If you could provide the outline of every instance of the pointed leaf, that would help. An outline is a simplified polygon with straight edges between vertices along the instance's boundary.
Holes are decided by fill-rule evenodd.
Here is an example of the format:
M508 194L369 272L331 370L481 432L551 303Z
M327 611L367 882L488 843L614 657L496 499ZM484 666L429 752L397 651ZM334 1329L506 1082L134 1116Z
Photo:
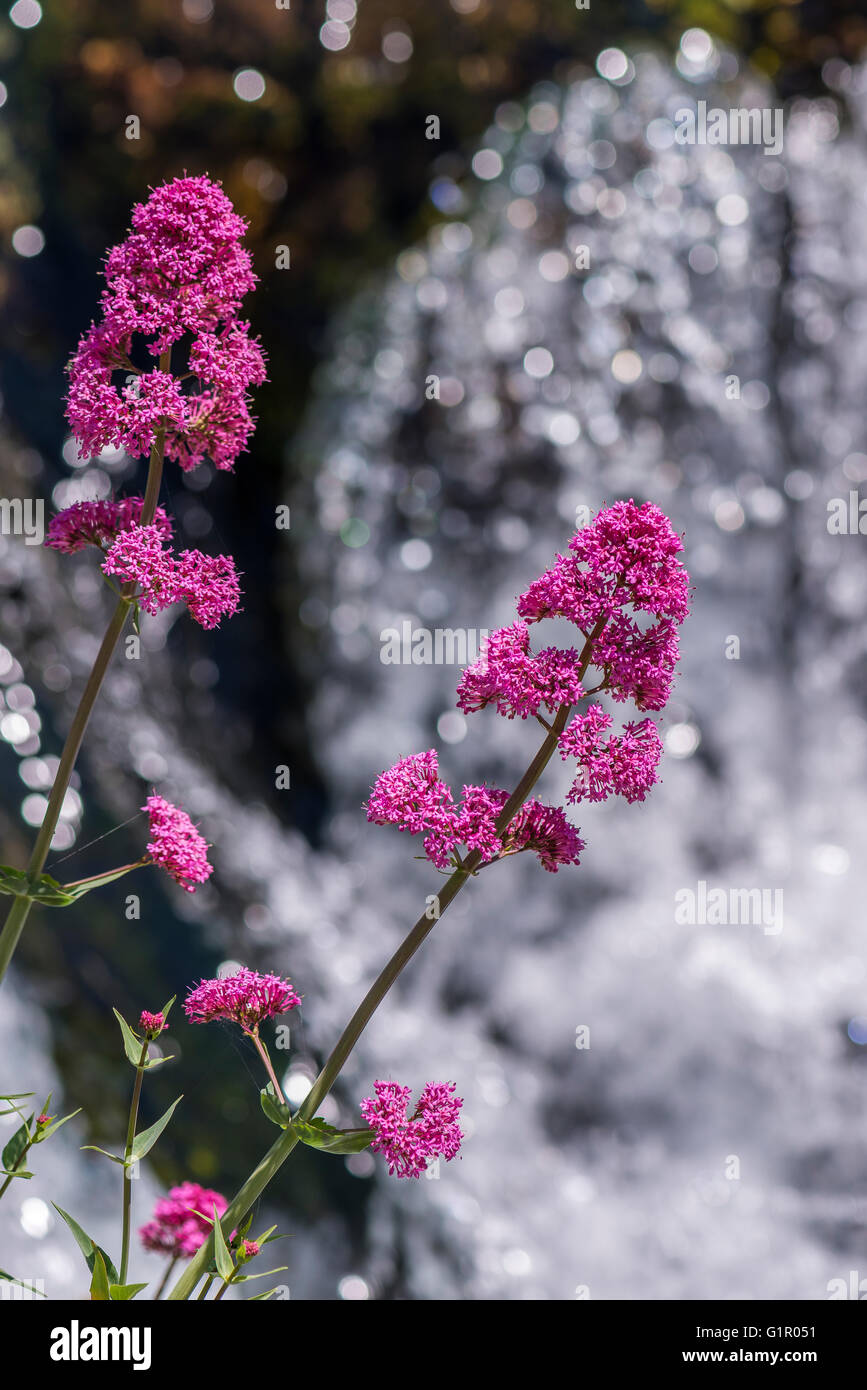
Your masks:
M0 893L16 896L26 896L28 888L28 877L27 873L7 865L0 865Z
M12 1136L3 1149L0 1161L7 1172L14 1169L16 1164L28 1148L30 1137L29 1126L33 1119L33 1114Z
M170 1054L162 1057L149 1057L145 1064L145 1069L152 1069L170 1060L175 1060L175 1054Z
M139 1292L148 1287L147 1283L128 1284L122 1285L123 1284L111 1283L109 1290L109 1296L112 1301L126 1301L134 1299Z
M183 1096L179 1096L172 1104L159 1120L153 1125L136 1136L129 1157L130 1163L141 1159L148 1153L170 1121L174 1111Z
M112 1161L123 1166L125 1162L124 1158L115 1155L97 1146L89 1145L81 1146L81 1151L95 1151L107 1157Z
M283 1286L276 1286L276 1287L262 1293L253 1296L247 1301L265 1301L274 1295Z
M115 881L141 866L136 863L95 876L77 884L57 885L58 889L67 897L69 902L76 901L91 891ZM40 901L44 900L40 896Z
M42 1297L46 1296L43 1292L34 1286L32 1282L24 1281L15 1278L0 1268L0 1280L16 1285L35 1293Z
M42 1142L63 1125L83 1111L80 1108L75 1111L55 1121L43 1130L41 1134L35 1142Z
M70 1229L85 1258L89 1270L93 1273L96 1253L100 1254L104 1262L109 1281L115 1283L119 1282L117 1271L104 1250L97 1246L72 1217L55 1203L51 1203Z
M94 1259L93 1276L90 1288L91 1300L96 1301L109 1301L110 1297L109 1281L105 1261L98 1247L94 1253Z
M120 1026L123 1038L125 1052L128 1059L134 1067L138 1068L144 1043L137 1037L123 1017L116 1008L111 1009L116 1017Z
M228 1250L218 1214L215 1205L213 1221L214 1246L216 1265L221 1278L225 1281L231 1278L234 1271L234 1264Z
M291 1113L288 1107L278 1101L274 1090L273 1083L269 1082L260 1092L260 1099L261 1107L266 1116L275 1124L284 1129L289 1127L292 1121Z
M340 1130L328 1124L321 1117L310 1121L299 1120L296 1116L292 1123L292 1128L303 1144L334 1154L351 1154L361 1152L371 1144L375 1137L374 1131L368 1128L360 1129Z
M168 1017L172 1007L176 1001L177 996L173 995L169 1001L163 1007L160 1011L161 1012L165 1023L168 1021Z
M276 1273L288 1271L288 1267L283 1266L259 1273L251 1273L238 1276L233 1280L233 1284L237 1284L251 1280L267 1277Z

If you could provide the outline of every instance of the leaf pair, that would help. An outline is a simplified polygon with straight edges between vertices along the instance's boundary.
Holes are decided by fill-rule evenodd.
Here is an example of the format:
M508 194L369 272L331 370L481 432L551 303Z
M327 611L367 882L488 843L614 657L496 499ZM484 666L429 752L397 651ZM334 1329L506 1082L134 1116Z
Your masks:
M137 1134L134 1140L128 1157L117 1156L97 1146L92 1145L82 1146L83 1150L97 1151L123 1167L131 1167L146 1156L170 1121L174 1111L183 1096L179 1096L158 1121L147 1129Z
M279 1127L291 1130L303 1144L320 1150L339 1155L347 1155L361 1152L373 1142L374 1134L370 1128L339 1130L320 1117L308 1121L292 1115L287 1106L278 1102L272 1082L260 1091L261 1107L266 1116Z
M0 865L0 893L27 898L45 906L64 907L70 905L91 891L114 881L139 865L127 865L75 884L63 885L48 874L43 874L32 884L27 873L7 865Z

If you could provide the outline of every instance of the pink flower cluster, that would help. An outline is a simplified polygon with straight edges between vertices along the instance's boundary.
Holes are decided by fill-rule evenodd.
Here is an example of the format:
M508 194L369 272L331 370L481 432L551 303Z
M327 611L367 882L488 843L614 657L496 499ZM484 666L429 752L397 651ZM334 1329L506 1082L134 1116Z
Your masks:
M209 1236L212 1228L211 1222L204 1217L212 1216L216 1206L218 1216L222 1216L229 1204L219 1192L203 1188L194 1182L185 1182L170 1190L167 1196L156 1200L153 1219L140 1228L139 1235L145 1249L177 1258L186 1258L195 1254Z
M219 1020L226 1020L238 1023L246 1033L254 1033L262 1021L290 1011L299 1005L301 1001L288 980L273 974L260 974L243 966L236 972L225 977L204 980L189 992L184 1004L185 1011L191 1023L203 1023Z
M662 752L662 745L654 721L648 718L636 723L627 723L620 735L602 736L612 725L611 717L596 703L589 707L585 714L575 716L558 739L558 748L564 760L574 756L579 766L578 776L567 795L567 800L573 803L584 801L601 801L614 794L623 796L630 803L644 800L647 792L657 780L657 770Z
M147 854L151 862L166 870L176 882L188 892L195 892L195 883L204 883L214 870L207 858L208 845L186 813L159 796L151 795L141 809L149 812L149 840L147 846Z
M457 1155L464 1135L457 1122L463 1099L454 1095L455 1084L428 1083L424 1088L417 1106L411 1118L408 1113L412 1097L411 1089L392 1082L375 1081L375 1098L368 1097L361 1102L360 1110L369 1127L376 1132L370 1147L372 1151L382 1153L387 1159L389 1173L401 1177L419 1177L425 1170L431 1158L443 1157L448 1161Z
M177 556L165 542L163 529L155 524L123 531L117 536L102 565L103 570L124 582L134 582L139 585L138 602L146 612L155 615L176 602L185 603L192 618L207 630L217 627L223 617L231 616L238 610L241 594L239 580L232 556L207 556L196 550L183 551Z
M632 500L618 502L600 512L594 521L571 539L567 556L558 555L555 565L538 578L518 600L518 613L530 624L548 617L563 617L577 625L585 637L593 637L587 663L600 669L605 686L616 700L633 699L640 709L660 710L668 699L678 655L678 627L688 614L689 577L678 556L684 546L665 514L650 501L639 506ZM651 613L657 620L656 624L640 626L633 614Z
M494 704L498 712L508 718L536 716L543 706L553 711L563 704L571 705L581 699L584 693L579 676L580 660L578 652L554 647L544 649L535 656L530 653L530 632L526 622L515 622L509 627L497 630L488 637L479 659L464 671L457 689L459 708L468 713L480 710L489 704Z
M119 533L127 531L139 525L143 504L141 496L115 500L102 500L84 501L73 504L54 516L49 523L45 545L67 554L75 553L90 545L102 548L114 542ZM172 521L162 507L157 507L152 524L155 530L169 541L172 535Z
M69 367L68 417L84 458L112 445L137 456L149 452L160 429L166 431L166 455L188 471L210 456L218 469L231 469L246 445L255 423L249 413L249 388L266 380L265 360L257 340L251 338L249 324L238 318L241 300L256 285L249 254L240 244L247 227L218 183L204 176L179 178L151 191L150 198L133 209L130 235L106 255L106 286L101 295L102 320L85 334ZM191 334L187 365L193 389L186 395L179 378L160 368L140 372L130 359L134 338L144 337L149 354L156 358ZM114 383L115 372L133 378L120 388Z
M148 1011L142 1011L139 1021L139 1028L151 1037L156 1037L167 1028L162 1012L154 1014Z
M561 864L578 864L583 843L560 808L546 806L535 800L526 802L503 832L497 831L497 821L508 799L508 792L483 786L464 785L462 802L455 805L450 787L439 779L437 752L433 749L403 759L377 778L367 805L367 820L377 824L391 824L412 834L425 834L424 846L428 859L442 870L454 864L458 846L480 853L483 863L528 849L536 853L545 868L555 873Z

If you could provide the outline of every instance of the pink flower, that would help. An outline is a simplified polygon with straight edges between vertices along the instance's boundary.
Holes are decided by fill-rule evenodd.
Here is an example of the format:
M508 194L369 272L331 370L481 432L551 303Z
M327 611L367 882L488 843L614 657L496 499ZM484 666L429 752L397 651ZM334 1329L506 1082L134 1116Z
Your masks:
M218 1216L222 1216L228 1205L227 1200L219 1193L191 1182L187 1182L171 1189L166 1197L157 1199L152 1220L140 1228L139 1235L145 1249L177 1258L186 1258L194 1255L208 1237L212 1228L211 1221L204 1218L213 1216L215 1206Z
M382 1153L387 1159L389 1173L402 1177L420 1177L431 1158L444 1157L448 1162L457 1155L464 1136L458 1124L458 1115L463 1103L462 1098L452 1095L456 1088L454 1083L428 1083L424 1088L414 1113L409 1118L408 1111L412 1096L410 1088L384 1081L375 1081L375 1098L364 1098L360 1107L363 1118L376 1133L370 1149Z
M137 599L141 607L152 616L182 599L177 574L177 564L170 548L165 545L160 528L154 525L135 527L119 534L110 549L102 565L103 572L116 577L124 583L131 582L140 586Z
M404 758L377 778L367 805L367 821L380 825L391 824L413 835L428 831L425 847L432 861L440 867L447 867L453 842L453 823L452 794L450 788L439 779L437 752L433 749Z
M677 557L684 547L665 514L650 501L639 506L632 500L617 502L599 512L593 522L569 540L569 556L558 555L555 565L538 579L518 601L518 613L529 622L557 616L569 619L587 635L600 618L611 616L625 605L682 623L688 612L688 575Z
M492 702L499 713L509 718L535 716L543 706L553 711L563 704L571 705L581 699L584 692L578 676L580 658L577 651L546 648L535 656L530 653L530 633L526 622L516 622L509 627L495 631L487 639L480 658L465 670L458 686L458 706L466 713L476 712Z
M142 1031L152 1037L156 1037L168 1027L165 1023L163 1014L160 1012L155 1014L147 1011L142 1011L139 1021L139 1026Z
M143 504L141 496L123 499L84 501L73 504L54 516L49 523L45 545L67 554L75 553L89 545L101 547L113 542L119 533L139 525ZM164 539L170 539L172 534L172 522L163 508L157 507L152 525Z
M101 295L102 321L83 336L69 369L68 417L84 457L112 445L135 455L148 454L160 430L166 431L166 455L190 470L210 456L218 469L231 469L246 445L255 423L249 413L249 388L266 380L265 359L248 323L238 318L241 300L256 284L248 252L240 244L247 227L217 183L203 177L182 177L152 191L146 202L133 208L131 232L125 241L108 252L105 269L106 287ZM177 377L159 367L140 372L129 357L138 336L151 356L158 357L182 339L191 339L186 364L191 375L188 395Z
M207 858L208 844L199 833L187 814L161 797L152 794L141 809L148 811L150 819L147 854L151 862L163 868L188 892L195 892L195 883L204 883L214 870Z
M377 778L368 806L368 819L378 824L394 824L412 834L425 834L424 847L428 859L441 869L453 866L459 846L479 853L484 863L527 849L536 852L545 868L554 871L561 864L578 864L583 843L561 810L533 801L525 803L501 835L495 825L510 795L505 791L484 786L464 785L462 801L455 806L450 788L438 778L437 752L431 751L404 759Z
M136 601L147 612L154 616L177 601L186 603L191 617L206 629L216 628L223 617L232 615L238 610L241 593L238 575L232 558L228 556L207 556L196 550L183 552L178 556L165 544L159 526L139 526L121 533L114 542L102 566L103 570L125 582L134 582L140 586Z
M260 1247L258 1242L254 1240L249 1240L245 1239L242 1243L243 1257L245 1261L253 1258L260 1253Z
M188 994L183 1007L191 1023L203 1023L223 1019L238 1023L246 1033L254 1033L262 1021L292 1010L301 1003L289 980L273 974L261 974L243 967L235 973L221 978L204 980Z
M648 789L657 781L657 770L662 751L662 746L654 721L646 719L638 723L626 723L621 735L601 736L611 726L612 720L599 705L592 705L585 714L575 716L559 738L558 746L564 761L573 756L579 764L579 774L566 797L571 802L602 801L612 794L623 795L628 802L644 801Z

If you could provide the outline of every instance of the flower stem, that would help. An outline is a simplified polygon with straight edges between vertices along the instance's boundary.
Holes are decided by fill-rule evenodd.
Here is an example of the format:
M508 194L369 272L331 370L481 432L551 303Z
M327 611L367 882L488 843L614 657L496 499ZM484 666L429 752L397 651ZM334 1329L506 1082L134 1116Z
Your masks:
M130 1108L124 1156L123 1185L122 1205L123 1209L122 1246L119 1280L121 1284L126 1282L129 1256L132 1180L130 1173L130 1162L135 1136L143 1077L148 1054L148 1040L142 1042L142 1049L137 1067Z
M129 583L124 585L68 733L43 820L27 869L29 884L34 885L43 871L86 729L133 601L135 584ZM32 903L28 897L18 896L12 904L0 937L0 985L4 978L29 915ZM161 483L166 431L164 426L156 431L150 455L148 476L140 523L147 526L153 520ZM160 370L170 371L171 348L160 357Z
M178 1261L179 1256L175 1256L170 1259L167 1265L162 1279L156 1292L153 1297L153 1301L158 1301L161 1297L165 1289L173 1271Z
M206 1296L210 1289L214 1281L215 1275L209 1275L200 1292L199 1293L196 1301L202 1301L206 1299Z
M266 1047L258 1034L258 1024L255 1031L248 1033L264 1063L267 1073L274 1088L277 1098L281 1104L286 1105L285 1098L282 1092Z
M386 965L351 1018L297 1113L300 1119L310 1119L332 1087L365 1027L405 967L418 950L442 914L480 866L483 857L474 850L450 876L436 898L436 914L430 915L430 907L421 916ZM224 1232L231 1232L260 1196L300 1141L294 1131L289 1127L277 1139L231 1202L221 1221ZM529 795L556 749L558 739L568 721L571 706L561 706L543 743L498 817L496 825L498 835L503 832ZM213 1236L210 1236L195 1255L169 1295L169 1301L189 1299L213 1254ZM606 618L601 617L587 639L580 658L580 678L584 675L592 654L593 645L605 626Z

